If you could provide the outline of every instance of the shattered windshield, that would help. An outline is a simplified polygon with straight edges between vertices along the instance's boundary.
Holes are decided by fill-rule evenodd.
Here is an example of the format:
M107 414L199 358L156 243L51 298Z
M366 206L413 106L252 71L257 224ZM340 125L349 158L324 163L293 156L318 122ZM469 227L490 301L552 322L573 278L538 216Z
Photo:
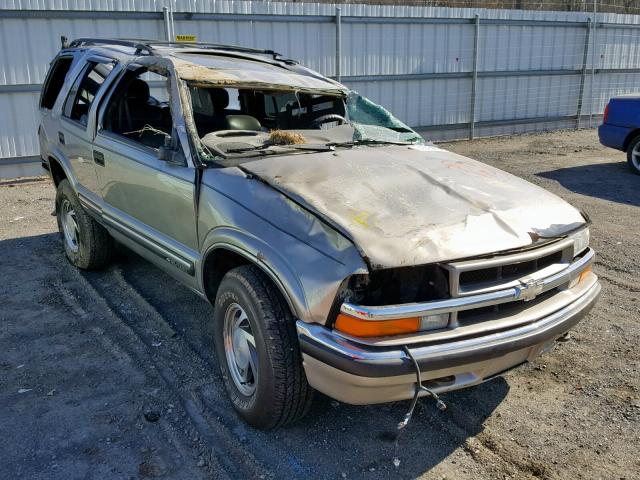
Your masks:
M346 107L351 124L354 128L354 141L365 140L376 140L396 142L424 143L424 139L416 132L395 117L386 109L354 91L350 91L347 96L346 101Z
M323 92L263 90L201 86L191 85L189 89L194 126L203 148L201 154L206 159L216 159L263 156L273 154L288 154L390 144L424 143L422 137L382 107L354 91L344 92Z

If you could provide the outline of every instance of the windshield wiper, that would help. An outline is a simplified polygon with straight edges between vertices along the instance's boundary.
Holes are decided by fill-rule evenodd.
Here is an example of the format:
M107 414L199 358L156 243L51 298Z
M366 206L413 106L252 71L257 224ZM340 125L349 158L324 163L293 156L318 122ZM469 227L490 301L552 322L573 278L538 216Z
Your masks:
M260 152L267 153L266 150L271 147L280 147L287 150L291 149L298 150L305 150L322 152L335 150L334 146L330 145L313 145L301 144L279 145L266 143L262 145L249 147L237 148L226 150L226 153L237 153ZM268 153L278 153L280 150L276 150Z
M366 139L362 139L358 140L354 140L345 142L335 142L327 143L326 146L339 147L351 147L359 145L413 145L415 142L391 141L382 140Z

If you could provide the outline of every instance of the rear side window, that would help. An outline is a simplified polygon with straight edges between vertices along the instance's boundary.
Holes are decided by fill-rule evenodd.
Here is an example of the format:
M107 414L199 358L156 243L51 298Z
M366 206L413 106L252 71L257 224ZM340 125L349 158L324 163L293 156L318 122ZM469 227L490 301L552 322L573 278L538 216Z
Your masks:
M61 90L72 63L73 59L72 57L60 57L55 61L50 70L44 86L40 106L46 109L52 109Z
M113 63L105 63L89 62L81 76L79 81L77 81L69 94L64 106L63 115L86 126L89 110L94 99L105 80L113 68Z

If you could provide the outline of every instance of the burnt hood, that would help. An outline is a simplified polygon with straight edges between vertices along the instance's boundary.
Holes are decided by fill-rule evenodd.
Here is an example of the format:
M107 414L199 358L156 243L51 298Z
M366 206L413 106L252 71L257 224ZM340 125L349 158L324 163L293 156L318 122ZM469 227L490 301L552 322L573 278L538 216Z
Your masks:
M373 268L405 266L452 260L529 246L537 239L558 237L586 223L579 211L558 197L517 177L477 161L431 146L386 146L356 148L332 152L270 157L245 163L242 167L321 217L326 219L351 239Z

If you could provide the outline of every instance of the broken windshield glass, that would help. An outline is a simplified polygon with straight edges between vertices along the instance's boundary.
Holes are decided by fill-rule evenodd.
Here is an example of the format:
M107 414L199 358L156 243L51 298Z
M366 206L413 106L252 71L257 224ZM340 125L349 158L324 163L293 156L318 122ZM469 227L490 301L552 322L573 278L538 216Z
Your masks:
M373 102L355 91L350 91L347 96L346 101L346 108L350 122L354 129L353 141L368 141L373 140L378 141L401 142L424 143L424 140L420 135L405 124L396 118L387 110L383 107Z

